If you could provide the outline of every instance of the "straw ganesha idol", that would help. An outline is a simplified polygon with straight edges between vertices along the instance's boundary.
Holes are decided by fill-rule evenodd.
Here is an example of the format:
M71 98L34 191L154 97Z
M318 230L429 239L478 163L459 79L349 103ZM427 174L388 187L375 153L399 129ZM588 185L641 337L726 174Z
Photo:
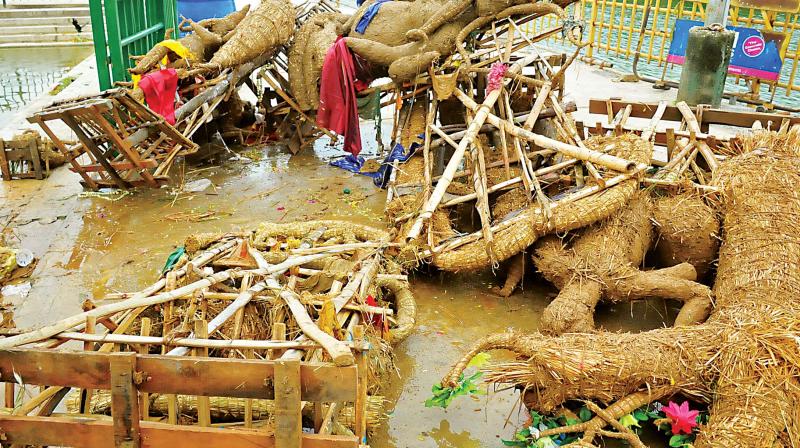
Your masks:
M559 0L551 3L516 0L509 1L473 0L446 0L385 1L379 4L374 0L368 0L344 23L333 26L339 33L325 33L325 37L315 36L304 45L296 42L291 52L300 53L330 48L338 34L344 35L348 46L353 52L367 61L374 77L389 75L395 82L409 81L427 68L435 59L453 54L456 50L456 44L466 39L470 31L488 25L492 19L512 16L556 14L563 19L567 17L562 8L573 0ZM296 76L292 83L292 90L299 90L296 84L317 82L322 69L322 58L316 58L313 64L303 67L304 76ZM304 26L317 27L321 35L324 28L320 23L309 23ZM316 101L312 100L310 105L316 107ZM313 40L313 48L308 48Z
M441 56L448 56L455 51L456 43L467 37L463 30L479 24L483 18L490 20L495 16L539 14L556 14L563 18L567 17L561 7L570 4L571 0L562 0L551 3L534 3L524 0L499 1L485 0L449 0L444 2L435 0L395 1L382 3L366 29L357 27L374 0L370 0L356 13L347 40L348 47L375 66L388 67L388 74L396 81L409 80L422 71L434 60ZM522 5L526 7L513 9L503 14L509 8Z

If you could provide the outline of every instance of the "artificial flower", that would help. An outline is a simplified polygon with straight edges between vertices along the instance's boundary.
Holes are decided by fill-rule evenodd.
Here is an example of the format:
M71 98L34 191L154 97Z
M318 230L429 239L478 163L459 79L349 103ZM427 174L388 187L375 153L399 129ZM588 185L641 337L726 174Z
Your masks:
M671 423L671 430L673 434L691 434L694 427L698 426L696 419L699 413L697 410L690 410L688 400L679 405L671 401L670 401L667 406L662 409L665 414Z

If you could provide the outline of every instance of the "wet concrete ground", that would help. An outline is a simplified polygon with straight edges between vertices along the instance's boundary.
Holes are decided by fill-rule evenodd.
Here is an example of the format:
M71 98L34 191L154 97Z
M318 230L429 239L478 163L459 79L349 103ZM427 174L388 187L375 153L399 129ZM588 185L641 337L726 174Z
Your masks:
M191 233L251 229L262 221L284 221L318 219L341 219L382 226L385 192L374 187L370 179L329 166L330 158L344 154L319 140L315 148L290 157L288 150L278 145L252 149L239 153L252 161L232 160L217 166L193 167L177 164L173 169L174 185L160 190L141 190L114 202L95 197L84 198L76 175L61 167L45 181L0 182L0 225L10 246L30 249L40 260L28 296L1 298L19 328L25 328L77 313L84 298L100 299L108 292L136 291L154 282L168 254ZM373 447L460 447L501 446L500 439L512 437L517 425L526 418L515 409L517 394L510 391L493 392L478 401L463 397L446 410L423 407L431 388L473 341L488 333L509 330L536 331L541 312L549 301L550 287L530 275L524 290L505 300L487 293L497 280L487 272L476 274L414 274L411 281L418 303L418 330L395 349L400 376L387 386L386 394L393 404L389 422L370 442ZM611 330L636 330L659 327L674 319L674 309L660 300L617 309L599 308L597 323ZM173 195L179 184L207 177L215 186L203 192ZM214 212L214 219L201 222L171 221L171 214ZM362 128L366 157L376 156L373 125L365 123ZM392 123L383 121L384 137L387 141ZM595 96L606 94L600 89L592 89ZM595 73L580 80L606 75ZM578 95L585 89L578 83Z

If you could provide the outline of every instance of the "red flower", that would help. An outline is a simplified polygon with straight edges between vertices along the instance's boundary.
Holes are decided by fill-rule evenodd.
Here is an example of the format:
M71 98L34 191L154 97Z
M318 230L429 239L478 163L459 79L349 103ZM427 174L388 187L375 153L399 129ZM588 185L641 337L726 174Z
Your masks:
M673 434L691 434L694 427L698 426L696 418L699 413L697 410L690 410L688 401L684 401L682 404L678 405L671 400L667 406L662 409L672 425L671 430Z

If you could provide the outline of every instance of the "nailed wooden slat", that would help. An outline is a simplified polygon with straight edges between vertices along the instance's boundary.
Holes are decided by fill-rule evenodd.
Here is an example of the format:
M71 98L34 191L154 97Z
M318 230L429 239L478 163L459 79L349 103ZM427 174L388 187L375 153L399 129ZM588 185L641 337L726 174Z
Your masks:
M107 448L113 445L113 425L110 421L79 417L72 418L64 417L39 418L35 417L0 415L0 429L7 439L2 444L68 446L79 448ZM197 448L203 446L215 446L229 448L271 448L275 446L274 437L264 435L263 430L246 430L211 428L204 428L193 426L177 426L152 422L141 422L141 448ZM324 436L312 434L302 434L302 448L358 448L356 437L340 436Z
M25 384L37 385L60 386L83 388L110 389L110 373L108 355L80 352L56 352L41 350L8 349L10 350L0 350L0 381L7 382L15 382L14 371L20 376Z
M300 360L284 360L276 362L275 369L276 380L274 385L275 405L275 448L300 448L302 444L302 407L300 387Z
M141 392L246 398L273 398L272 382L275 361L217 358L168 357L157 355L137 355L136 371L141 372L142 382L138 387ZM0 382L15 382L14 371L18 374L26 384L110 390L109 354L105 353L12 349L0 350ZM356 395L357 371L355 366L339 367L323 363L302 363L301 368L301 396L304 401L354 401Z
M133 374L135 369L136 356L133 352L129 354L118 354L110 356L111 386L111 405L114 439L114 446L118 448L140 448L140 414L137 391L134 382Z

